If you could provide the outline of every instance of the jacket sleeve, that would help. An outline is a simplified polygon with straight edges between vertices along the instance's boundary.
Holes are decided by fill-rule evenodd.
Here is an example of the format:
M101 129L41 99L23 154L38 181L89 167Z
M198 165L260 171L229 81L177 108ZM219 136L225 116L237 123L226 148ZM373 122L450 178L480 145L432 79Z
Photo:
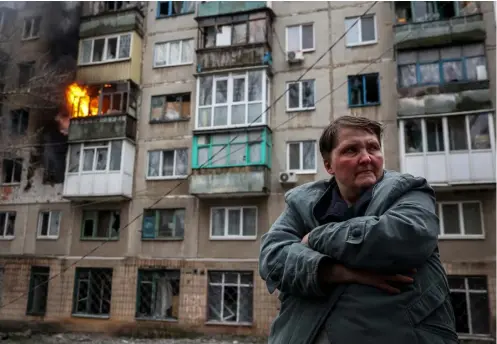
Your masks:
M320 264L325 262L331 259L323 254L313 250L307 245L300 243L306 233L304 225L297 214L288 203L286 208L267 233L262 236L259 260L259 272L261 277L265 282L270 293L273 293L277 288L280 292L290 294L301 297L320 297L328 295L320 286L318 280L318 268Z
M344 222L327 224L315 228L309 236L309 246L315 250L322 253L351 268L356 268L397 272L419 267L431 256L436 249L438 243L439 223L435 210L436 204L433 190L429 187L421 189L408 191L394 202L391 207L380 216L367 216L354 218Z

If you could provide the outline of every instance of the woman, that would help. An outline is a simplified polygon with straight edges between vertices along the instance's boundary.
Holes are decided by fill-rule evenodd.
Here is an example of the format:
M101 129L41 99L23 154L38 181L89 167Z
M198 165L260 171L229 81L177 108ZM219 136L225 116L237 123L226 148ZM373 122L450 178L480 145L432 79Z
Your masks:
M425 179L383 170L383 157L381 151L381 124L361 117L344 116L331 123L323 132L319 144L325 167L333 179L304 184L286 193L286 209L262 238L259 268L270 292L280 291L281 310L271 327L269 344L309 344L314 343L353 344L379 343L426 344L458 343L446 275L440 260L437 243L439 229L434 192Z

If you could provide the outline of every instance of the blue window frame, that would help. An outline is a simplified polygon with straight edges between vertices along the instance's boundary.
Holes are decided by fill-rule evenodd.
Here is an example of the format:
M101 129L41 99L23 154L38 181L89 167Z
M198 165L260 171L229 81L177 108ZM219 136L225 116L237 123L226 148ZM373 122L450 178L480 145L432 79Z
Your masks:
M193 140L192 159L192 169L246 166L266 166L270 169L271 155L271 133L266 127L265 129L240 132L236 132L220 134L202 134L194 136Z
M380 105L380 96L379 73L372 73L370 74L356 75L352 76L348 76L348 101L349 107L358 107Z
M471 45L446 47L439 49L432 49L400 52L397 57L398 65L398 71L399 87L427 86L434 85L440 85L457 82L463 82L483 80L487 80L487 64L483 44L469 44Z
M186 14L195 13L195 1L157 1L156 18L168 17Z

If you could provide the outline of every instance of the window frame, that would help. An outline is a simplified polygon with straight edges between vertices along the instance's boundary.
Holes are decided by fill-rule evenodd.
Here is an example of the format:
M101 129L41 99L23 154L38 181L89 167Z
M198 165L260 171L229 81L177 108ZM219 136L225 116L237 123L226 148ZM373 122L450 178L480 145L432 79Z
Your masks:
M122 216L122 211L119 209L89 209L81 211L81 218L80 241L119 241L120 237L120 233L122 228L121 220ZM118 213L119 217L120 225L117 232L117 235L113 235L112 222L112 215L109 219L109 222L107 228L107 235L100 237L96 236L98 231L99 217L101 213ZM85 219L92 219L93 223L92 236L85 236L84 229ZM89 214L92 213L91 216L86 217L85 215Z
M88 144L92 144L92 142L81 143L71 144L68 150L68 155L66 167L66 175L77 175L100 174L120 174L123 170L124 166L123 161L124 159L125 145L123 140L109 140L107 141L97 142L93 142L95 145L88 146ZM110 170L112 151L112 141L121 142L121 151L119 169L117 170ZM103 170L96 170L97 160L97 150L107 148L107 153L106 168ZM71 156L72 150L77 146L79 146L79 153L78 168L75 172L70 171ZM84 160L84 150L88 151L93 150L94 152L92 165L92 169L87 171L83 170ZM96 145L98 143L107 143L104 145Z
M298 141L286 141L286 171L293 172L297 174L316 174L317 172L318 145L316 140L302 140ZM314 145L315 163L314 169L300 169L296 170L294 169L290 169L290 145L299 143L299 163L300 167L303 167L303 146L304 142L313 142Z
M186 208L176 207L178 208L162 208L144 209L143 215L141 235L141 241L183 241L185 236L186 218ZM181 236L176 235L167 237L158 235L159 230L158 225L160 220L161 212L171 212L174 219L178 216L177 212L183 212L183 235ZM145 216L147 211L154 211L154 236L148 236L148 234L144 228L147 216Z
M172 14L172 6L173 1L157 1L156 4L156 19L172 18L175 17L185 15L194 14L197 6L197 4L195 3L192 11L181 13L176 14ZM160 12L160 4L167 2L168 4L168 14L166 15L161 15Z
M81 267L75 267L75 280L73 292L73 298L72 303L71 316L76 317L97 318L101 318L105 319L110 318L112 310L112 286L113 282L114 274L113 268L99 268L91 267L87 268ZM85 312L78 312L77 308L79 297L79 288L81 280L83 280L81 276L84 272L88 272L88 279L83 279L88 281L88 295L87 299L91 301L92 297L93 293L91 293L92 274L109 274L108 278L110 282L109 295L109 299L102 301L107 301L109 305L109 313L96 314Z
M478 334L472 333L473 322L471 308L471 295L478 294L486 294L489 299L489 281L487 276L481 275L449 275L448 278L460 278L464 279L464 289L454 288L449 288L450 294L455 293L464 293L466 302L466 311L467 319L468 323L469 333L462 333L458 332L459 339L476 339L474 338L485 339L492 337L490 333L486 334ZM469 286L469 279L473 278L475 277L484 277L486 282L486 286L485 290L475 289L471 289ZM488 309L488 314L491 318L487 319L489 328L491 333L491 322L492 313L490 309ZM457 313L453 315L458 316Z
M0 240L13 240L15 237L16 222L17 216L17 212L15 211L0 211L0 216L5 216L5 222L3 228L0 228ZM13 232L11 235L7 235L7 229L10 217L13 217Z
M485 239L486 236L485 231L483 204L480 200L465 200L463 201L441 201L437 202L436 206L437 208L440 226L440 233L438 237L442 240L444 239L448 240L457 239L465 240L476 239ZM480 217L481 227L481 234L465 234L463 204L478 204ZM459 230L459 234L444 234L444 222L443 205L457 205L458 207Z
M185 93L162 94L152 95L150 99L150 104L149 123L152 124L167 123L183 121L189 121L192 116L192 97L191 92L183 92ZM167 98L172 97L181 98L180 105L181 110L183 110L183 104L185 103L184 99L187 95L190 98L189 105L190 103L188 116L185 116L182 112L179 119L174 119L170 120L166 119L154 120L152 118L152 113L153 109L152 105L154 98L158 98L161 97L165 98L164 101L167 106ZM163 116L164 118L164 113Z
M286 82L286 112L312 111L316 109L316 79L305 79L307 80L291 81ZM313 92L314 102L313 100L314 105L310 107L303 107L303 82L313 82ZM299 84L299 107L295 108L290 108L290 90L289 92L290 85L294 84Z
M134 40L133 38L134 34L132 30L131 32L124 32L116 34L108 35L104 35L98 36L82 39L79 42L77 66L87 66L104 64L120 62L131 60L132 56ZM129 56L125 57L119 58L120 37L129 35L130 39ZM105 39L103 50L103 57L101 61L92 62L93 56L95 41ZM107 51L108 45L108 41L113 38L117 38L116 53L116 58L111 60L105 59ZM91 40L90 62L82 62L83 52L83 43Z
M254 324L254 294L255 292L254 275L253 271L229 270L220 271L218 270L211 270L207 272L207 305L206 314L207 324L225 324L248 325ZM221 321L209 319L209 313L208 309L211 302L211 295L209 292L211 286L221 287L221 293L224 294L225 286L236 286L238 298L237 301L237 308L236 321ZM240 315L240 295L247 295L246 289L248 288L252 289L252 307L251 322L243 322L238 320ZM252 284L247 284L241 283L241 278L242 274L248 274L250 272ZM226 274L237 274L237 283L226 283ZM211 273L221 273L222 278L220 283L211 281ZM222 311L221 314L221 318L223 318L224 310L224 301L222 297L220 307Z
M167 41L163 41L157 42L154 45L152 57L153 61L152 65L154 69L159 68L175 67L180 66L185 66L193 64L195 51L195 42L194 38L186 38L182 39L179 39ZM172 43L180 42L180 48L178 54L181 58L183 50L183 46L185 41L191 41L191 47L192 49L190 57L191 57L191 60L186 62L181 62L173 64L169 64L167 63L162 65L158 65L156 59L156 54L157 54L156 50L159 45L166 45L166 59L170 61L170 47Z
M288 51L289 41L289 36L288 32L290 28L297 27L299 28L300 39L299 46L300 49L297 51L301 51L303 53L307 53L316 51L316 38L315 23L313 22L307 22L309 23L304 23L292 25L289 25L285 27L285 52L287 53L291 51L289 49ZM303 26L308 26L311 25L313 34L312 48L302 49L303 44L303 36L302 34L303 30Z
M209 240L215 241L238 240L256 240L258 235L258 206L246 205L248 206L216 206L210 207L209 214ZM244 224L243 221L243 213L244 209L255 209L255 235L248 235L244 236L243 233ZM213 235L213 211L223 209L225 213L224 216L225 219L224 224L224 235ZM228 235L229 225L229 210L240 210L240 222L239 229L242 234L238 235Z
M14 135L22 136L27 134L29 130L29 110L24 108L17 108L19 109L14 109L10 110L10 132ZM16 117L17 115L17 125L15 129L14 127L14 117Z
M30 270L29 286L28 295L28 299L26 307L26 315L38 316L42 316L46 314L47 309L48 301L50 278L50 267L40 266L32 266ZM43 310L40 311L32 310L35 294L35 289L38 289L46 284L45 296L45 300L41 302L44 302ZM46 281L36 285L35 275L41 275L46 277Z
M152 283L153 285L152 290L156 286L157 276L165 276L178 274L178 279L171 279L171 281L177 281L178 296L178 310L181 306L181 279L181 269L157 268L138 268L136 290L135 319L146 320L157 320L171 322L177 322L179 317L170 316L161 317L145 316L140 314L140 305L143 299L143 295L140 291L141 283ZM152 282L146 281L144 282L143 280L146 274L152 274Z
M20 158L5 158L3 159L2 160L2 179L0 185L6 186L13 185L18 185L22 183L23 167L24 159ZM12 177L10 182L4 182L4 174L5 162L8 161L12 161ZM15 176L16 166L19 167L20 164L20 176L18 181L14 180Z
M25 17L23 21L23 28L21 38L22 41L34 40L40 38L41 24L41 16L31 16L29 17ZM31 23L30 31L28 35L25 34L27 34L26 30L27 22L30 21ZM38 21L38 31L35 33L33 33L36 21Z
M62 211L58 210L40 210L38 217L37 228L37 239L40 240L56 240L58 239L60 235L60 231L62 216ZM58 218L57 234L55 235L50 235L50 227L52 219L53 214L57 214ZM47 233L48 234L44 235L42 233L43 215L49 213Z
M270 114L270 88L269 90L270 80L266 69L255 69L247 71L222 73L211 74L203 76L203 78L212 77L211 92L211 104L207 105L200 105L201 82L201 77L197 78L195 109L196 116L195 125L195 130L208 130L230 128L243 128L249 126L263 126L269 124ZM249 72L259 72L262 74L261 81L261 96L260 100L249 100ZM233 102L233 84L236 79L245 79L245 101ZM216 89L216 81L227 80L227 103L215 103ZM232 105L245 105L245 122L240 124L232 124ZM214 125L214 112L216 106L227 106L227 125ZM253 104L260 104L261 104L262 113L260 114L257 122L249 121L249 106ZM200 126L201 116L201 109L210 109L210 126Z
M345 17L344 26L346 32L347 30L347 20L352 20L354 24L357 19L357 22L358 32L360 36L357 43L349 43L347 40L347 34L345 37L345 46L348 48L368 45L377 44L378 42L378 32L377 17L376 13L373 13L362 16L357 16ZM374 29L375 39L370 41L363 41L362 36L362 22L363 18L367 18L369 17L373 17Z
M189 163L189 159L188 155L189 153L188 148L184 147L177 147L179 148L159 149L153 149L147 151L147 158L146 162L145 171L146 180L169 180L184 179L188 178ZM172 176L162 176L164 175L154 176L150 176L149 173L150 154L154 152L160 152L159 169L161 175L163 170L162 168L163 166L164 152L169 152L174 150L173 174ZM177 157L177 151L182 150L186 151L187 157L186 174L182 175L176 175Z
M381 95L380 74L378 73L366 73L368 74L350 75L347 78L348 100L348 108L355 108L373 106L377 106L381 105ZM361 77L363 95L362 100L363 104L351 104L352 96L352 92L351 78L355 77ZM367 92L366 83L366 77L375 75L376 79L376 84L378 95L378 102L372 103L366 103Z

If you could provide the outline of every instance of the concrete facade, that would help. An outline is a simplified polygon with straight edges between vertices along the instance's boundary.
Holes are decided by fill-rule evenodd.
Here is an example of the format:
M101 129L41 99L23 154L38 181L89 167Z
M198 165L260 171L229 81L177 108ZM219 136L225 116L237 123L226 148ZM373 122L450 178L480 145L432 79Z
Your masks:
M121 152L121 166L132 166L132 199L117 195L95 195L69 199L63 197L63 183L42 184L43 168L36 168L28 191L27 164L23 171L20 185L0 185L0 212L16 212L14 235L0 240L0 305L0 318L4 323L25 321L70 329L124 333L131 333L152 328L167 331L194 330L204 332L266 335L279 306L277 295L270 295L258 275L257 262L261 237L285 208L284 193L296 185L327 178L319 153L315 150L315 169L299 172L297 184L287 184L280 183L279 174L288 170L288 143L318 140L323 128L332 120L343 115L367 116L385 124L383 143L386 169L401 170L404 153L400 122L407 119L402 112L407 99L416 95L416 104L433 104L429 97L445 97L449 92L441 86L429 86L421 96L415 87L399 87L398 57L405 49L393 44L397 27L394 3L378 2L368 13L374 15L375 41L350 47L340 38L346 29L345 18L361 16L373 2L285 2L270 2L270 10L254 5L249 14L257 19L267 13L266 31L272 64L252 60L242 61L251 66L233 68L223 59L224 67L205 71L198 63L197 54L206 55L228 49L249 49L243 46L206 48L200 44L199 26L209 27L209 20L225 20L223 25L237 18L202 16L198 8L184 14L174 12L189 6L175 7L167 2L131 2L118 8L102 2L88 2L83 4L79 51L84 41L105 34L110 37L131 33L129 58L77 65L74 78L80 85L134 83L139 88L135 114L130 115L136 119L136 130L125 138L135 150L131 156ZM270 165L260 167L269 173L268 191L262 194L235 194L213 190L214 195L196 197L191 193L190 174L215 175L230 185L229 176L237 172L253 173L252 166L222 166L203 168L194 165L197 139L201 136L242 133L252 126L203 129L197 127L200 77L239 74L261 69L268 77L269 110L266 122L260 125L271 133L271 148L259 152L270 152ZM463 182L457 185L435 185L439 202L480 202L482 234L474 237L441 237L439 249L449 276L485 276L488 316L479 321L495 324L495 227L495 179L490 183ZM138 295L146 294L139 272L144 269L179 271L179 282L172 289L173 316L140 318ZM211 271L251 272L252 305L229 304L236 310L236 321L216 309L213 291L217 282L209 283ZM75 268L112 268L110 302L100 300L100 314L84 314L79 311L75 286L82 278ZM486 33L484 42L488 81L482 88L491 96L491 102L470 110L489 111L495 121L495 23L492 3L481 3L480 10ZM378 73L380 103L369 106L349 107L348 75ZM186 149L188 156L186 172L163 177L149 175L150 151ZM31 266L51 267L45 309L42 315L27 314ZM313 48L304 52L302 63L290 64L286 61L287 26L313 24ZM314 80L314 107L287 111L287 96L277 101L289 82L295 81L312 66L302 80ZM104 211L119 213L118 236L95 237L84 234L89 212ZM193 39L190 59L175 65L156 65L158 43ZM230 236L232 228L224 224L225 235L215 235L213 215L217 209L227 224L231 216L242 218L256 208L252 234ZM181 114L180 118L154 121L152 96L182 95L181 111L170 97L172 112ZM39 214L44 211L61 212L56 236L39 235ZM183 215L170 215L164 220L155 212L153 233L147 232L143 212L151 210L184 210ZM482 338L490 342L495 338L495 327L489 324L488 331L479 336L474 333L462 334L461 338ZM418 115L455 116L454 109L442 112L425 105ZM235 295L226 285L227 273L221 283L226 297ZM158 238L163 220L171 233ZM113 17L126 14L131 19L112 24ZM65 137L71 146L89 143L73 139ZM38 126L30 118L28 133L35 132ZM178 153L174 153L172 170L179 165ZM182 235L171 229L179 220ZM240 273L237 289L246 290ZM31 9L19 7L21 18ZM248 319L242 309L253 309ZM92 144L107 141L92 137ZM495 138L491 138L492 148L495 156ZM92 222L93 229L104 215ZM233 85L233 77L229 77L226 85ZM105 222L110 234L113 224ZM82 185L88 180L80 173ZM96 184L99 172L92 174ZM231 15L245 15L239 10ZM313 65L323 53L325 57ZM150 282L158 289L159 282Z

